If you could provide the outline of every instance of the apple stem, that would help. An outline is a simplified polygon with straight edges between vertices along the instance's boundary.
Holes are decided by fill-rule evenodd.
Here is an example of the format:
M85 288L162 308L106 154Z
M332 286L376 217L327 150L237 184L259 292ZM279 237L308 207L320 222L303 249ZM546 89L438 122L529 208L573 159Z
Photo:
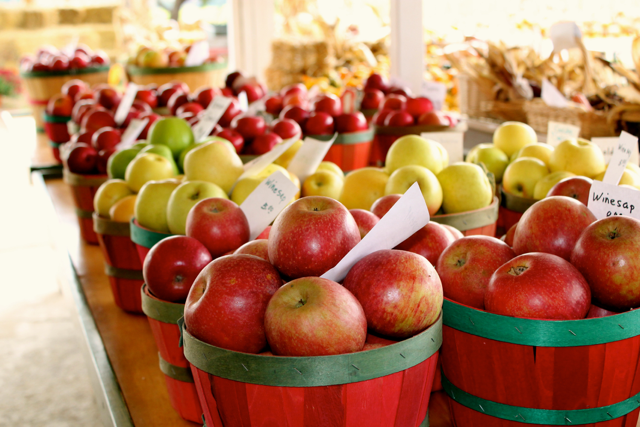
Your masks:
M458 259L456 262L456 266L459 267L461 267L465 265L466 261L463 259Z
M618 232L617 228L610 232L609 233L609 239L613 240L617 238L618 236Z
M307 302L302 299L300 299L296 305L296 308L299 308L305 305L306 303Z
M175 275L175 282L182 283L184 279L181 275L177 275L176 277Z
M313 211L318 211L319 210L316 206L315 208L314 206Z
M196 193L191 196L191 200L198 200L199 196L199 192Z
M512 267L508 272L508 274L515 276L518 276L525 272L528 268L529 267L523 266L514 266L516 267Z

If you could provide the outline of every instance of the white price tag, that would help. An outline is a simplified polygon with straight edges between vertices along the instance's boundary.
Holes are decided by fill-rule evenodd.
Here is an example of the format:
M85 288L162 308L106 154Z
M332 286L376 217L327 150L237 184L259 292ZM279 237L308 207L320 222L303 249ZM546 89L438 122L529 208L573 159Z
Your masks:
M148 123L150 119L145 118L143 119L132 119L129 125L125 131L122 135L120 143L115 147L119 150L129 148L134 144L140 134Z
M138 91L138 85L132 82L129 82L126 90L123 96L114 116L114 120L119 127L124 122L130 110L136 95Z
M297 186L286 176L280 171L276 171L260 183L257 187L245 200L240 206L240 208L247 218L250 228L250 240L254 240L275 218L288 204L293 198L298 191Z
M590 141L595 144L602 150L606 163L610 162L614 152L619 142L619 137L595 137ZM637 149L632 151L629 162L636 165L640 165L640 157Z
M208 41L204 40L193 43L186 56L184 66L195 66L202 65L209 57L209 46Z
M263 112L265 112L266 108L265 102L268 97L264 95L264 97L255 101L249 105L247 110L247 114L253 116L253 115L257 115Z
M239 109L243 112L247 112L249 108L249 104L247 95L245 91L243 91L238 94L237 99L238 97Z
M328 141L322 141L309 137L305 137L303 144L292 159L287 170L298 177L302 184L311 175L315 172L334 142L338 135L337 133Z
M621 215L633 217L640 220L640 191L617 186L598 181L593 181L590 191L588 203L588 207L597 219L601 219L612 216L617 216Z
M321 90L319 86L320 85L314 84L307 92L307 98L310 102L311 101L320 94Z
M364 257L379 250L391 249L412 235L427 224L430 219L428 209L418 183L414 183L362 240L333 268L326 272L321 277L338 282L344 279L351 268Z
M462 162L464 154L463 150L464 132L428 132L420 134L422 138L433 140L443 145L449 155L449 163Z
M360 89L356 89L355 106L355 110L360 111L361 109L361 104L364 97L364 91Z
M200 120L193 128L194 137L196 142L201 142L208 136L232 102L233 99L222 96L216 96L209 104Z
M542 84L541 93L541 97L544 102L548 105L554 107L562 108L566 108L569 104L568 100L564 96L555 86L546 79L543 79Z
M555 148L559 144L564 141L568 139L575 139L579 137L580 131L580 127L568 124L550 121L548 123L547 138L546 142L550 145Z
M354 88L346 88L342 95L341 100L343 108L343 113L348 114L355 112L356 96Z
M623 131L620 136L617 146L615 148L604 176L603 182L613 185L618 185L622 177L624 171L632 153L638 151L638 138L628 133Z
M559 52L564 49L570 49L578 46L577 40L583 37L580 29L575 22L558 22L551 26L549 34L554 47L554 51Z
M300 139L300 135L297 135L288 139L277 145L270 151L244 165L244 172L238 179L238 181L244 178L258 174L265 168L275 160L296 142Z
M442 83L430 81L423 81L421 86L420 95L427 98L431 101L433 105L435 110L442 110L444 105L447 91L446 86Z

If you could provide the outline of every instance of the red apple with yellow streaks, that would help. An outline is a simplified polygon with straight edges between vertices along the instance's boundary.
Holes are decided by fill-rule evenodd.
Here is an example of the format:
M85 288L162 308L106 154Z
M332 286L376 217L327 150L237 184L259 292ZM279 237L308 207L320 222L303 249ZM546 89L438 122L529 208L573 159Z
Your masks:
M425 257L431 264L435 266L442 252L455 240L451 233L438 223L433 222L429 222L404 241L397 245L395 249L411 252Z
M378 199L372 204L371 208L371 212L381 219L391 208L403 195L397 194L391 194L382 197Z
M376 215L369 211L362 209L351 209L349 211L355 220L359 230L361 238L364 238L367 233L378 223L380 219Z
M234 254L242 254L253 255L263 259L266 261L269 261L268 252L268 241L265 239L258 239L247 242L235 250Z
M560 181L551 188L547 194L547 197L554 196L565 196L573 198L587 205L590 191L593 180L590 178L582 176L568 177Z

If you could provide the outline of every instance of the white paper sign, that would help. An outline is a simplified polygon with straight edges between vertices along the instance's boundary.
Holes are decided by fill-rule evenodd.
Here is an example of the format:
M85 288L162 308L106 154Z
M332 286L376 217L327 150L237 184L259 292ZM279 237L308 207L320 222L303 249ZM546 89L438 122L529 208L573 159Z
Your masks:
M595 137L590 140L595 144L602 150L606 163L609 163L614 152L616 147L618 146L619 141L619 137ZM637 149L632 151L629 163L632 163L636 165L640 165L640 157Z
M598 181L593 181L589 196L588 207L597 219L601 219L612 216L624 215L640 219L640 191L617 186Z
M275 160L296 142L300 139L300 134L288 139L277 145L270 151L244 165L244 173L237 179L239 180L259 173Z
M574 139L579 137L580 131L580 127L568 124L558 122L550 121L548 123L547 138L546 142L553 147L555 147L562 142L568 139Z
M298 177L302 184L311 175L315 172L334 142L338 135L337 133L328 141L322 141L309 137L305 137L303 144L296 153L291 161L287 170Z
M187 66L196 66L201 65L208 59L210 54L209 49L209 45L207 41L203 40L204 41L199 41L193 44L192 45L187 54L184 65Z
M244 201L240 206L240 208L247 218L250 228L250 240L254 240L275 218L288 204L293 198L298 191L297 186L287 177L280 171L276 171L260 183L256 188Z
M268 97L264 95L264 97L255 101L249 105L247 110L247 114L253 116L253 115L257 115L266 110L266 106L265 104Z
M222 96L216 96L209 104L200 120L193 128L194 137L196 142L200 142L209 136L210 133L223 115L232 102L233 99Z
M355 90L351 88L347 88L342 95L341 99L343 108L343 113L348 114L353 113L355 110L356 99Z
M433 140L443 145L449 155L449 163L459 162L463 161L464 152L463 148L464 132L427 132L420 134L422 138Z
M569 104L568 100L564 96L555 86L546 79L543 79L542 84L541 93L541 97L544 102L548 105L554 107L562 108L566 108Z
M551 26L549 34L554 47L554 51L558 52L564 49L570 49L578 46L576 39L582 38L582 34L580 29L575 22L558 22Z
M320 94L321 90L319 86L320 85L314 84L307 92L307 98L308 100L312 100Z
M362 110L361 109L361 104L364 97L364 91L360 89L356 89L355 108L358 111Z
M132 119L124 133L122 134L120 143L115 147L119 150L129 148L134 144L140 134L148 123L150 119L145 118L143 119Z
M130 110L136 95L138 91L138 85L132 82L129 82L126 90L123 96L114 116L114 120L120 127L125 120Z
M414 183L362 240L333 268L326 272L321 277L338 282L344 279L351 268L364 257L379 250L392 249L426 225L430 219L428 209L418 183Z
M447 91L446 86L442 83L430 81L423 81L421 87L420 91L420 95L427 98L431 101L433 105L435 110L442 110L444 105Z
M638 140L635 136L623 131L620 136L617 146L615 148L604 176L603 182L613 185L618 185L622 177L624 171L632 153L638 151Z
M11 132L14 127L15 122L13 117L7 110L0 112L0 123L6 130Z
M238 94L237 99L238 97L239 109L243 112L247 112L249 108L249 104L247 95L245 91L243 91Z

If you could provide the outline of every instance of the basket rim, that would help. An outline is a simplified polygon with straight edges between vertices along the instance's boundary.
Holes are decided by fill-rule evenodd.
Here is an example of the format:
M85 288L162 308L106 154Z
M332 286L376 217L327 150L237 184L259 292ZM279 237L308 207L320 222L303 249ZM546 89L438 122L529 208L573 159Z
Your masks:
M344 133L338 133L337 137L334 142L335 145L352 145L366 142L370 142L373 140L375 133L374 129L371 126L368 130L354 132ZM304 135L321 141L330 141L334 134L325 135Z
M25 79L69 76L82 75L106 72L110 71L111 65L106 66L85 68L81 69L72 69L61 71L37 71L21 72L19 76Z
M229 64L226 62L218 62L206 63L201 65L195 66L171 67L154 68L148 67L140 67L133 65L127 65L126 70L129 75L135 76L146 75L169 74L176 74L190 72L200 72L224 69Z
M141 287L141 292L142 310L147 317L165 323L178 325L178 321L184 314L184 303L179 303L162 300L152 294L145 282Z
M486 226L495 223L498 219L500 202L497 196L493 196L492 203L489 205L482 208L466 212L436 215L432 216L431 220L440 224L452 226L461 231L465 231Z
M173 236L173 234L169 233L158 232L144 227L139 224L135 218L132 218L130 222L130 236L132 241L136 244L150 249L157 243L167 237Z

